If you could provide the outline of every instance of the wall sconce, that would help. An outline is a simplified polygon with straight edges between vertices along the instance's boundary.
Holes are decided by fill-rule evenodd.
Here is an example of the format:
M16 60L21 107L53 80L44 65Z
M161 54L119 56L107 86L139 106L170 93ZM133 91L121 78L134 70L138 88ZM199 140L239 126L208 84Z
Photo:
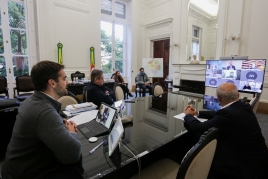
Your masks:
M179 47L179 44L178 43L174 43L173 46L175 47Z
M228 42L229 38L231 38L231 40L235 41L233 40L239 40L240 39L240 35L239 32L237 36L236 36L232 34L231 35L228 39L226 36L226 33L224 36L224 40L227 40Z

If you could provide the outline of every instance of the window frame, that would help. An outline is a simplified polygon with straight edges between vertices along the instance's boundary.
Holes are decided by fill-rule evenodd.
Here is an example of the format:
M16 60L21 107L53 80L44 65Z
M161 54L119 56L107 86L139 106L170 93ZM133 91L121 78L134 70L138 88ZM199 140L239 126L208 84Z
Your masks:
M110 15L105 14L100 11L101 15L100 24L102 21L105 22L112 23L112 37L111 41L112 45L112 66L111 73L108 73L104 74L105 78L110 78L111 76L117 69L115 69L116 64L114 63L119 60L123 60L122 66L122 70L121 75L124 77L126 77L128 72L127 73L128 54L127 35L128 28L127 30L128 24L128 20L127 22L128 14L128 4L119 0L112 0L112 14ZM116 11L115 10L115 6L116 2L121 3L125 5L125 19L120 18L115 16ZM124 29L122 30L124 31L123 36L123 40L124 41L120 42L115 41L115 25L122 25ZM115 54L115 50L116 44L118 44L121 43L123 44L123 58L121 59L116 58ZM100 43L101 42L105 39L100 39Z

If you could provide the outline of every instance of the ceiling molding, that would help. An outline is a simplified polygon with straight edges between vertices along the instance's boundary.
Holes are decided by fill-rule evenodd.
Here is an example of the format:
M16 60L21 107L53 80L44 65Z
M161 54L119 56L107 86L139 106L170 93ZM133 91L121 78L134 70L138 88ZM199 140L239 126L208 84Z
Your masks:
M189 3L189 14L196 16L206 21L207 22L209 22L215 19L217 19L217 16L213 16L208 13L194 4L193 3Z

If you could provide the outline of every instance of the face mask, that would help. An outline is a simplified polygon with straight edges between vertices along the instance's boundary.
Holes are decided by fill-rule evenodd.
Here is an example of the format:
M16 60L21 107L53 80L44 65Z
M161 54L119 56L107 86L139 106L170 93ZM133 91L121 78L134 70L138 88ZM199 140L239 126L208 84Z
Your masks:
M141 75L144 75L144 72L140 72Z

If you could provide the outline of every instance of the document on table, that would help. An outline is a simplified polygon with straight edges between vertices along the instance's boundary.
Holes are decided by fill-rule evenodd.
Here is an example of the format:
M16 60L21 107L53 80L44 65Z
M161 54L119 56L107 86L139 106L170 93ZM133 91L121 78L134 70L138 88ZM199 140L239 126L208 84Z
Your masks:
M77 126L78 125L83 124L92 120L96 118L98 111L99 110L92 110L90 111L84 112L69 119L67 120L71 120L75 122Z
M184 121L185 113L181 113L175 116L173 117L179 119ZM197 116L193 116L201 122L203 122L207 121L207 119L199 118Z

